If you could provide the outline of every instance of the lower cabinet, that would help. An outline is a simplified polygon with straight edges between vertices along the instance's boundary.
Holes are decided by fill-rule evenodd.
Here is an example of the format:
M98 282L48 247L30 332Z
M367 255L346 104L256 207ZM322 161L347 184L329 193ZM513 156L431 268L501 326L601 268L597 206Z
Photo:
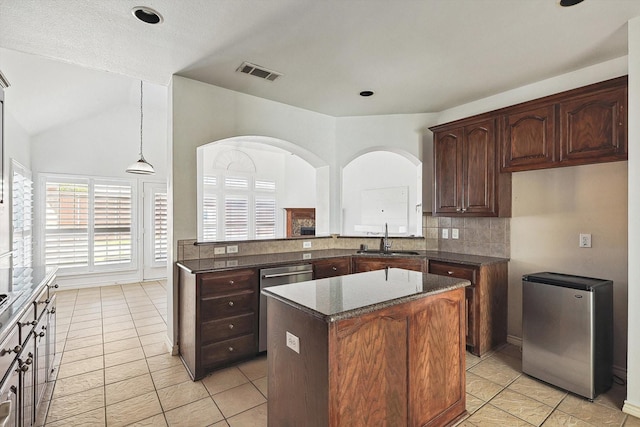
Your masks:
M0 374L3 378L0 388L0 405L7 400L11 400L12 408L4 424L0 418L0 425L7 427L26 427L36 425L44 425L46 414L45 392L52 391L52 384L54 368L55 348L55 296L49 291L49 283L28 306L21 317L14 325L0 346Z
M379 257L373 256L353 257L353 273L358 273L383 269L388 268L398 268L423 272L426 270L426 262L424 257L408 258L396 258L381 256Z
M351 274L351 257L339 257L335 258L331 258L323 260L313 261L313 275L314 279L320 279L344 275Z
M192 274L180 268L180 320L179 324L180 342L180 356L192 379L197 380L216 369L256 355L258 351L258 273L256 269L243 269L209 273Z
M428 268L429 273L465 279L471 281L471 286L465 288L465 297L466 339L467 349L474 354L480 356L497 346L506 342L507 330L507 319L508 269L506 261L487 265L470 265L430 260Z
M20 407L19 403L20 377L20 371L18 367L18 362L14 361L10 366L0 388L0 405L10 405L9 412L4 421L3 427L14 427L18 426L20 417L19 413Z
M352 318L328 322L273 298L268 298L269 358L268 362L269 394L268 405L269 425L276 426L408 426L412 427L450 425L466 413L464 331L463 327L464 293L463 288L450 291L382 309ZM271 338L284 336L288 332L299 337L301 345L298 353L288 348L284 340Z

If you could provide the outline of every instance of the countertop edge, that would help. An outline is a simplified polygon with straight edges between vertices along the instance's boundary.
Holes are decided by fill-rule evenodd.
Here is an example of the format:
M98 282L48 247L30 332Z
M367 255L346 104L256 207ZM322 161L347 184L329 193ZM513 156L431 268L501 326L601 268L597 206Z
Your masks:
M325 315L304 305L271 292L270 293L269 288L262 289L261 293L268 297L273 298L283 303L313 316L327 323L331 323L360 316L369 313L393 306L439 294L466 287L471 285L470 281L464 279L460 279L454 284L426 292L417 293L377 303L331 315Z
M52 267L46 274L37 286L33 286L30 290L23 291L16 300L11 302L11 306L19 305L20 307L5 318L6 311L0 314L0 343L6 339L18 320L22 317L29 308L30 304L47 283L49 283L57 273L59 267Z
M234 261L262 256L260 255L249 255L234 257L226 257L176 261L175 264L179 267L192 274L227 271L246 268L256 268L307 262L310 263L316 261L347 256L368 258L381 257L387 257L391 259L414 258L426 258L427 261L431 260L459 264L479 266L484 266L506 262L510 262L510 258L506 258L456 253L440 251L417 251L420 255L406 255L389 257L389 256L376 254L358 254L356 249L349 249L339 250L331 249L329 250L324 250L293 252L286 252L282 253L283 257L286 256L296 257L296 259L284 260L271 260L240 265L233 265ZM206 261L211 263L218 262L226 264L220 267L200 268L191 267L187 264ZM310 254L315 255L311 258L303 259L301 254ZM270 257L275 254L269 254Z

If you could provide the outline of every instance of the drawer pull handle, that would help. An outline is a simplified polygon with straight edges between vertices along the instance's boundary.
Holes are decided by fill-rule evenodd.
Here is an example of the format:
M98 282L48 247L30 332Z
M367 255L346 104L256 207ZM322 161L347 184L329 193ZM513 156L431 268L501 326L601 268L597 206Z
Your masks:
M234 285L235 281L234 283L234 280L230 280L229 283L230 285Z
M229 326L228 326L230 330L234 328L234 325L233 324L229 324Z
M230 352L234 352L235 351L234 347L229 347L228 350Z
M332 269L333 271L337 271L337 267L335 266L333 266Z
M454 272L452 271L448 271L446 272L450 275L454 274Z
M234 302L233 301L229 301L228 305L231 307L235 306L234 305Z

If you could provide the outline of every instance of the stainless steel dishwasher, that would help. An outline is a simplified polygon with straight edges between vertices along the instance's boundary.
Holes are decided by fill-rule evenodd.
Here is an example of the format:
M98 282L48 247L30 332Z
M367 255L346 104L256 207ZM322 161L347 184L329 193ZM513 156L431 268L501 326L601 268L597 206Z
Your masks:
M287 284L312 280L313 278L313 268L312 264L303 264L301 265L288 266L265 269L260 269L260 287L259 324L259 352L266 351L267 347L267 315L266 298L262 293L262 289L267 287Z
M592 400L597 395L609 389L612 383L613 343L613 285L610 280L606 280L547 272L523 275L523 350L522 371L529 375Z

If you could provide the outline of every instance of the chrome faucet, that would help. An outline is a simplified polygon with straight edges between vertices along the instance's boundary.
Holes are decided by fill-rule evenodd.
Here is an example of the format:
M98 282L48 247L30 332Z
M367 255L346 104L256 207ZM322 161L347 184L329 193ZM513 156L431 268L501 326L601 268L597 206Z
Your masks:
M384 236L381 240L381 250L384 252L388 252L392 245L388 238L388 225L389 224L385 223L385 229Z

